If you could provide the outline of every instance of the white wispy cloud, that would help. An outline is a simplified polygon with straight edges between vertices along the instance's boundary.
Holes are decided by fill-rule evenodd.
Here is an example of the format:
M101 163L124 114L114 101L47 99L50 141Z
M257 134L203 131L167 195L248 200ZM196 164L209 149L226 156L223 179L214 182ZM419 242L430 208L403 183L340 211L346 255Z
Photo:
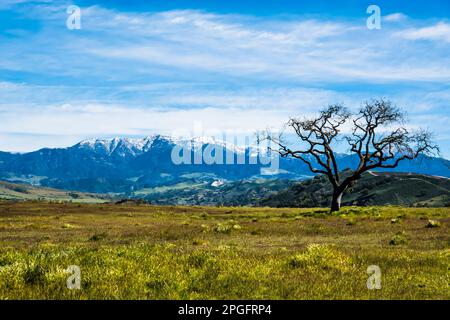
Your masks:
M17 7L22 17L38 24L35 29L9 29L6 25L0 33L0 69L23 76L17 83L0 76L0 150L18 150L27 144L18 142L20 135L41 136L41 140L28 138L30 148L49 145L58 145L89 136L122 135L140 135L154 132L169 133L176 127L190 129L194 122L199 121L212 128L223 130L253 130L280 125L290 116L311 114L327 104L342 102L355 108L365 99L387 96L411 111L412 123L433 123L433 118L419 117L429 114L443 120L441 111L448 101L448 84L450 80L450 25L445 21L416 21L399 12L385 16L382 30L367 30L364 19L346 20L313 18L300 16L278 17L259 17L231 14L215 14L201 11L183 10L164 12L121 12L96 6L82 8L82 30L67 30L65 26L67 16L65 4L41 4L27 7L24 3ZM449 135L449 129L438 121L441 136ZM432 40L426 43L417 40Z
M383 17L383 21L394 22L400 22L405 20L408 19L408 16L404 14L399 12L400 13L394 13L387 15Z
M140 61L140 63L154 64L201 71L220 72L232 75L247 76L282 77L305 81L319 81L336 82L361 80L370 82L408 80L426 81L450 79L450 67L442 67L439 60L428 60L425 66L409 59L414 49L405 47L403 56L398 57L396 38L389 32L381 34L373 33L362 25L338 22L311 20L287 21L263 21L236 16L223 16L193 11L176 11L149 15L123 14L102 11L104 23L96 21L103 28L114 28L111 21L120 21L121 30L116 30L116 43L87 49L88 53L104 58ZM138 40L130 41L130 29ZM386 19L399 19L399 16L392 15ZM93 8L88 15L97 15ZM403 59L400 67L396 60ZM394 61L388 58L395 55ZM367 37L372 38L368 43Z
M370 83L382 81L437 81L450 80L450 66L443 63L444 58L436 52L426 59L416 58L417 47L399 41L399 35L406 39L420 38L447 39L448 24L443 23L420 29L386 28L379 32L367 29L363 23L352 21L331 21L306 19L301 17L286 20L274 18L269 19L235 15L222 15L189 10L154 13L123 13L96 7L82 8L82 31L67 31L63 22L67 16L64 10L51 7L47 13L42 5L37 12L28 12L33 16L42 14L44 27L40 34L34 36L31 43L25 49L26 60L16 61L13 55L6 54L0 65L18 70L34 68L55 75L78 76L82 77L107 76L106 80L114 80L141 75L150 75L167 72L168 67L196 73L220 73L229 76L275 79L282 77L287 80L336 83L347 81L365 81ZM400 13L384 17L389 20L399 19ZM62 68L61 61L64 57L68 61L67 68ZM23 44L16 43L15 50L23 50ZM32 44L34 49L32 53L27 50ZM396 50L401 45L402 51Z
M441 41L445 42L450 43L450 23L440 22L431 26L419 28L412 28L403 30L398 32L397 35L405 39L412 40L426 40Z

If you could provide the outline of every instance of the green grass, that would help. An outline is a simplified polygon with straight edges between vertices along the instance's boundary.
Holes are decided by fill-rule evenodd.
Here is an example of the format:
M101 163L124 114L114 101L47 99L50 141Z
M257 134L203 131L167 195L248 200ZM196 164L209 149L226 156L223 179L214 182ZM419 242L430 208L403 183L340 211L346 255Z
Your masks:
M354 207L347 207L332 216L324 209L287 209L218 207L200 207L57 203L33 202L0 202L0 299L450 299L450 239L449 234L450 208ZM366 272L369 265L378 265L382 273L382 290L367 290L366 283L369 276ZM81 290L68 290L65 284L69 275L65 271L72 264L81 268ZM440 223L435 227L427 227L430 220ZM407 240L390 243L396 236ZM398 219L401 223L391 223L391 219Z

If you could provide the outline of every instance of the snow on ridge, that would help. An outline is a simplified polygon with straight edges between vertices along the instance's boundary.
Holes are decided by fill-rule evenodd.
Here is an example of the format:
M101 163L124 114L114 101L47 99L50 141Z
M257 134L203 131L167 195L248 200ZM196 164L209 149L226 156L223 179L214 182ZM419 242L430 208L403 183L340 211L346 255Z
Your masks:
M248 147L252 147L252 154L264 148L255 145L247 146L243 146L207 136L199 136L190 138L167 136L169 135L154 135L141 138L125 138L121 137L105 138L93 138L84 140L75 145L74 147L79 147L88 148L94 151L101 152L110 155L114 153L124 156L131 154L135 156L150 150L156 140L165 141L172 144L190 148L198 148L204 145L216 145L236 152L243 153Z

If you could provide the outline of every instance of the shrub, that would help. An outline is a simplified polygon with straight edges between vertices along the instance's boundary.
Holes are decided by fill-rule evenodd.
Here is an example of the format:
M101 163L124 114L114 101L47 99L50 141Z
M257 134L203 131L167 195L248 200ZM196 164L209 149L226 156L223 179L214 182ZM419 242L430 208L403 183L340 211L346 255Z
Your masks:
M104 240L107 236L108 235L105 232L101 233L95 234L89 238L89 241L97 241Z
M230 225L219 223L213 228L214 232L218 233L229 234L231 231L232 230Z
M439 221L433 220L428 220L428 223L426 224L426 228L436 228L441 226L441 223Z
M399 231L401 232L398 232L393 236L389 242L390 245L400 245L407 244L408 241L406 233L403 231Z
M200 217L205 219L209 217L208 213L204 212L200 214Z
M80 198L80 195L76 193L71 192L68 194L71 198L76 199Z
M233 223L233 221L230 221L230 223L219 223L213 227L213 231L217 233L229 234L232 230L239 230L243 228L238 224Z
M39 265L35 265L31 266L27 266L27 267L24 272L23 277L25 283L29 285L33 285L42 284L45 282L46 278L46 272L44 268Z

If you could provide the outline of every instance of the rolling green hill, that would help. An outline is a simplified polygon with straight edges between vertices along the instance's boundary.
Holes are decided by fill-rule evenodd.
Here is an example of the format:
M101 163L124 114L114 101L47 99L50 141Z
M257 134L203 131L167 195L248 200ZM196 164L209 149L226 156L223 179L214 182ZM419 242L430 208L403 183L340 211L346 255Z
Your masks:
M197 178L187 179L180 182L159 187L147 188L135 191L130 197L135 198L142 198L154 204L187 205L258 206L283 207L327 207L330 201L332 188L327 179L321 175L311 179L300 182L292 180L277 180L255 179L236 181L224 181L220 186L212 186L211 181L207 182ZM366 173L354 187L347 192L343 199L344 205L394 205L441 207L450 205L450 179L416 174L388 173Z
M386 173L367 173L343 196L343 204L363 206L370 205L391 205L414 206L426 206L435 207L450 206L450 179L416 174ZM280 207L305 207L326 206L330 203L332 188L325 176L318 176L313 179L299 183L284 190L261 201L260 204L265 206Z
M330 184L324 176L318 176L312 179L299 182L293 180L281 179L277 180L255 179L236 181L222 181L217 185L213 184L219 181L212 178L205 180L204 176L189 176L170 185L143 188L127 194L118 194L114 197L100 194L75 192L0 181L0 199L19 200L41 200L84 202L106 202L122 198L141 199L157 205L196 205L219 206L257 206L280 207L328 207L330 201L332 189ZM344 195L343 205L369 206L376 205L391 205L437 207L450 206L450 179L416 174L386 173L367 173Z
M111 200L108 196L97 194L93 194L69 191L39 187L26 184L19 184L2 181L0 181L0 199L9 200L38 200L61 201L67 201L89 203L98 203L107 202Z
M142 189L137 191L132 194L132 198L142 198L154 204L189 205L213 205L236 206L254 206L258 204L260 200L265 198L289 187L297 183L292 180L276 180L258 179L235 181L224 181L222 185L218 186L213 186L211 181L201 181L194 178L182 181L172 185Z

